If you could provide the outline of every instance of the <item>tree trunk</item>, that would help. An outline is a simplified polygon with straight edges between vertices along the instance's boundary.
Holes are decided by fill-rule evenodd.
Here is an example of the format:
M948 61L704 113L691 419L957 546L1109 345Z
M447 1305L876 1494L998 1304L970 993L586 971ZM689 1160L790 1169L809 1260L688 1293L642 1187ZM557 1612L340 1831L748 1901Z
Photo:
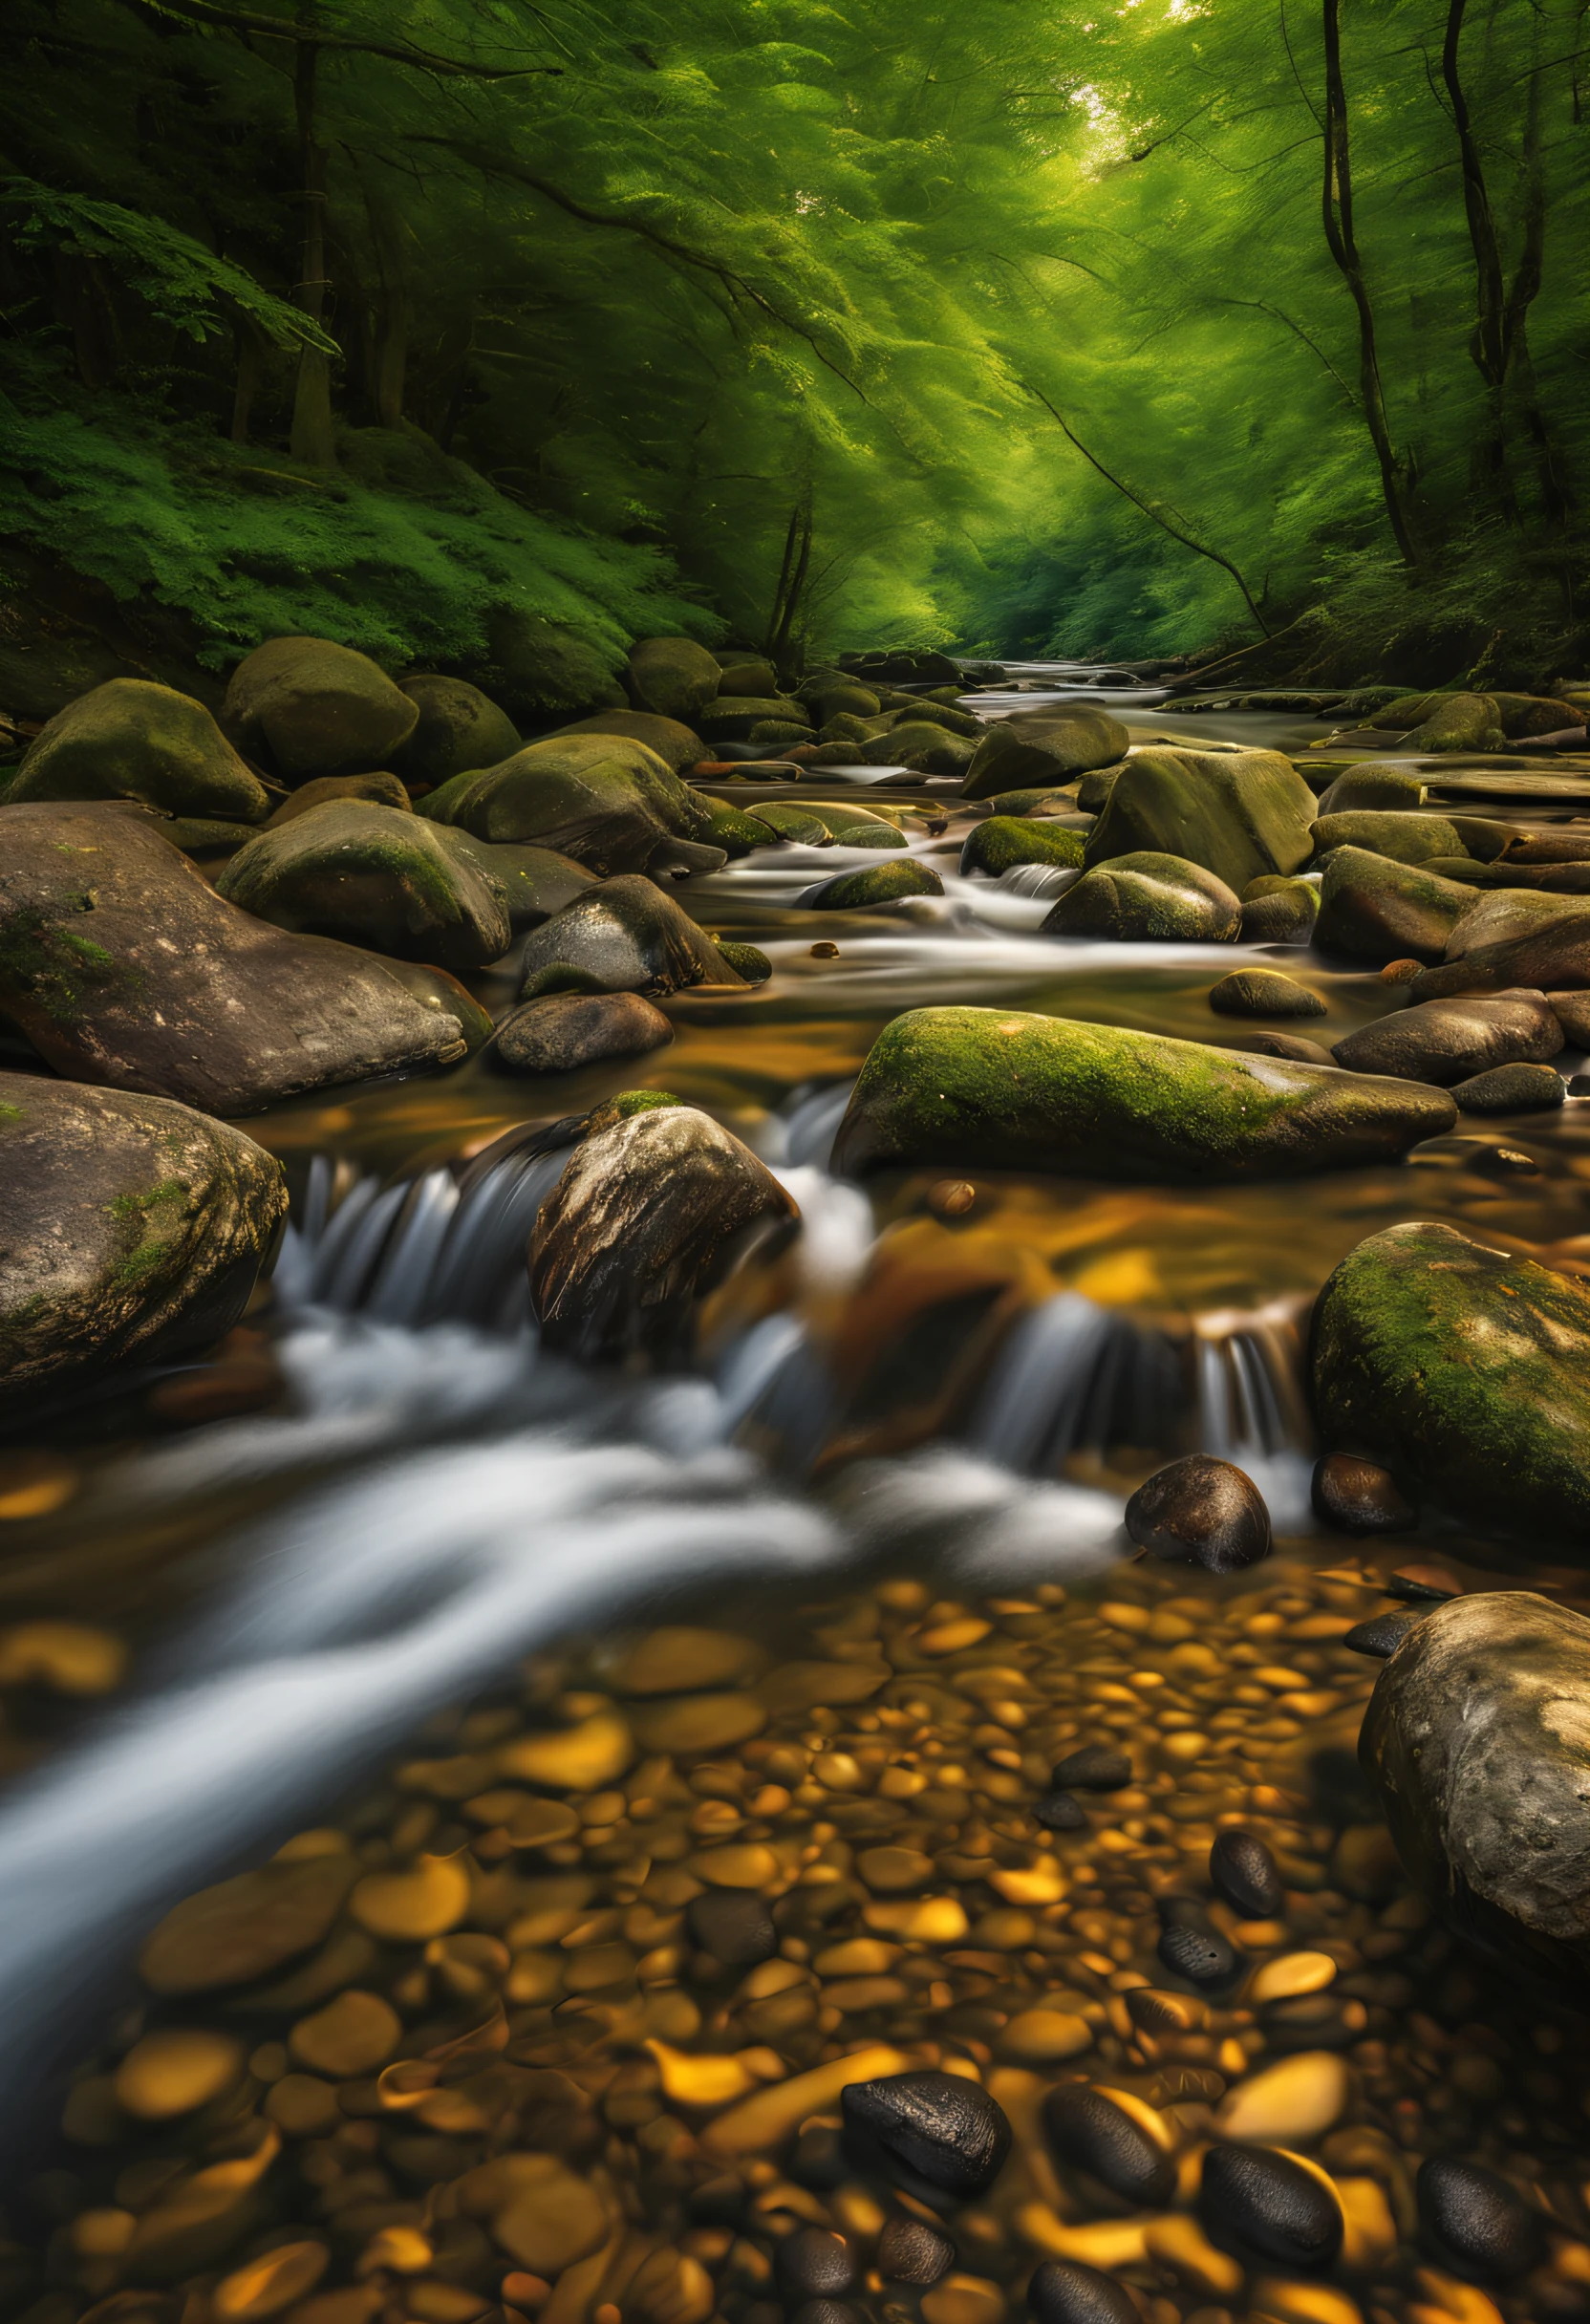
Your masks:
M410 320L409 290L401 224L390 204L364 186L364 204L379 285L374 326L371 400L376 424L385 429L399 430L403 422Z
M240 321L237 330L237 352L230 439L235 443L246 444L249 441L252 408L262 379L264 365L264 348L259 333L246 321Z
M319 49L312 38L300 36L295 47L294 97L302 161L304 216L300 280L296 303L312 322L323 328L326 304L325 226L327 156L315 136L315 99ZM336 465L332 407L330 357L314 347L302 348L297 368L290 448L293 458L323 468ZM313 31L313 14L306 8L299 14L300 32Z

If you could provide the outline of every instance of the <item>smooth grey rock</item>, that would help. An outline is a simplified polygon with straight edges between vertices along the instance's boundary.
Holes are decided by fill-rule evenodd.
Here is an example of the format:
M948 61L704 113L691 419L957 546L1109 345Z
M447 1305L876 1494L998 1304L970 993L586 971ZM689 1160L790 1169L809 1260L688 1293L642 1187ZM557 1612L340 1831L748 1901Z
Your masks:
M634 993L598 994L553 993L520 1006L502 1022L496 1032L496 1059L505 1069L519 1073L564 1073L608 1059L640 1055L670 1043L674 1037L673 1026L663 1013Z

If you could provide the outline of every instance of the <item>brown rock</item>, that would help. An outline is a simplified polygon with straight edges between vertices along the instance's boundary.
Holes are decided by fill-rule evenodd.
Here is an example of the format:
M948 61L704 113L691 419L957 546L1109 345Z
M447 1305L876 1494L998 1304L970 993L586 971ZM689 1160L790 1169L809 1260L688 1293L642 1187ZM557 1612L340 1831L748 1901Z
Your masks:
M195 1894L174 1907L146 1940L139 1959L140 1975L156 1993L171 1997L245 1984L270 1973L323 1941L361 1869L353 1856L337 1854L267 1864Z
M1272 1547L1269 1516L1263 1500L1250 1479L1232 1464L1202 1453L1186 1456L1155 1472L1128 1501L1125 1523L1131 1539L1156 1557L1190 1560L1216 1573L1239 1570L1268 1556Z

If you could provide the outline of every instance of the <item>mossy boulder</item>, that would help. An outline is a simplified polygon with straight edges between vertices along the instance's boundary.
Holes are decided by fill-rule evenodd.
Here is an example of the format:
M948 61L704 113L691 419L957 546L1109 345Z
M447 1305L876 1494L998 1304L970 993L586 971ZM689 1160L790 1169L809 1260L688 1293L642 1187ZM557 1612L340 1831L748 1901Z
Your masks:
M712 656L720 665L719 692L739 698L772 697L779 693L778 678L773 665L763 656L741 651L717 650Z
M1557 1055L1566 1043L1557 1017L1540 992L1520 992L1423 1002L1391 1012L1333 1044L1335 1060L1355 1072L1384 1073L1450 1087L1492 1067L1524 1062L1539 1064Z
M1041 784L1059 785L1074 775L1111 766L1125 759L1130 742L1127 728L1107 712L1084 704L1063 710L999 721L987 728L967 769L963 795L970 799L988 797L1012 788Z
M943 880L935 870L908 857L840 873L806 892L799 900L803 909L825 911L849 911L894 903L910 897L943 896ZM837 844L851 844L842 835Z
M1457 1110L1440 1091L1128 1030L995 1008L917 1008L897 1019L879 1036L863 1067L835 1145L834 1169L855 1174L894 1164L1056 1171L1125 1183L1169 1183L1286 1177L1392 1161L1420 1140L1451 1130Z
M1292 1019L1321 1017L1327 1013L1325 1002L1319 994L1280 972L1265 969L1235 971L1219 979L1211 989L1208 1002L1214 1013L1235 1017L1278 1016Z
M1022 818L1030 816L1043 817L1075 812L1079 807L1075 789L1038 785L1018 788L1008 792L993 794L984 802L991 815Z
M1492 1068L1451 1086L1451 1093L1461 1111L1467 1114L1484 1115L1550 1110L1564 1105L1567 1088L1561 1075L1547 1064L1515 1063Z
M520 747L520 738L511 719L479 688L459 678L419 673L399 681L399 691L415 703L419 714L411 736L391 757L391 769L411 784L436 786L459 774L501 763Z
M1590 907L1582 899L1536 893L1524 889L1499 891L1475 897L1448 938L1444 956L1450 962L1465 958L1470 954L1539 934L1552 927L1582 918Z
M629 743L638 743L675 774L698 764L705 754L700 736L691 727L660 714L626 708L606 709L554 730L543 742L592 735L617 737Z
M1503 749L1506 741L1496 704L1492 697L1475 694L1456 694L1444 698L1403 740L1403 748L1422 754L1490 751Z
M772 721L809 735L813 725L805 704L791 697L778 695L746 697L720 695L701 708L692 722L699 736L709 743L749 740L756 726Z
M1319 799L1318 811L1321 817L1349 812L1405 812L1421 808L1426 797L1426 785L1419 777L1398 768L1364 762L1336 776Z
M323 806L333 804L360 804L378 807L403 813L413 812L408 790L397 773L378 770L362 774L313 779L290 794L268 819L265 828L271 831Z
M856 682L841 680L824 685L809 692L803 688L802 698L818 722L824 724L844 715L864 721L879 716L881 705L878 694Z
M743 856L756 850L779 843L786 835L766 819L760 808L749 812L719 800L710 793L698 794L698 803L709 822L712 844L721 847L730 859Z
M1064 826L1033 821L1023 817L992 815L974 826L962 848L958 870L964 877L979 873L994 878L1017 864L1033 863L1081 869L1084 852L1083 834Z
M418 725L419 709L373 660L350 648L312 636L274 637L247 656L231 674L223 703L220 724L242 752L268 762L290 786L313 777L386 767Z
M512 719L527 726L577 713L623 708L628 700L617 676L624 655L571 626L549 622L511 608L499 608L488 619L489 663L482 674L491 694Z
M1454 824L1445 818L1421 812L1351 809L1321 816L1312 827L1317 861L1340 846L1360 849L1404 863L1416 864L1438 858L1462 858L1468 853Z
M984 722L974 714L961 708L956 702L937 700L930 697L912 698L909 707L903 707L892 713L892 724L897 728L905 723L936 725L965 739L979 741L987 730Z
M760 802L747 819L763 825L771 838L795 844L823 848L833 844L833 834L826 822L806 808L790 802Z
M1365 850L1343 846L1333 852L1324 866L1316 937L1320 945L1382 964L1396 958L1410 958L1431 962L1441 959L1449 936L1474 900L1469 888Z
M1539 920L1532 932L1505 940L1472 945L1458 958L1425 970L1410 989L1416 1001L1524 987L1539 991L1580 990L1590 985L1590 906L1578 899L1530 898L1531 901L1566 903L1570 909ZM1484 901L1503 901L1500 896Z
M1240 931L1241 908L1236 896L1220 878L1196 864L1169 854L1146 851L1126 855L1087 872L1057 901L1039 930L1043 935L1100 937L1125 941L1234 942Z
M646 745L630 738L576 733L530 743L498 766L461 776L419 803L422 817L466 830L490 843L532 842L574 859L605 876L643 870L708 869L725 858L711 841L712 813ZM690 854L690 849L711 849L710 857Z
M1320 907L1320 889L1311 881L1300 878L1266 877L1252 883L1243 893L1239 939L1242 943L1306 945L1314 940Z
M1177 856L1204 868L1238 893L1258 875L1294 873L1309 861L1313 846L1310 830L1317 814L1315 796L1285 756L1270 751L1206 753L1154 747L1135 751L1120 770L1086 844L1087 867L1144 850Z
M134 798L168 815L257 824L270 812L271 795L234 749L204 705L165 686L132 678L115 678L91 690L55 714L32 742L6 795L11 802Z
M815 801L809 804L804 799L800 803L800 810L822 823L838 845L905 846L907 842L897 825L890 819L850 801ZM863 831L879 835L865 839L858 837Z
M521 999L527 1001L547 993L642 992L657 996L704 982L740 986L745 981L719 952L715 944L672 897L643 876L626 875L604 881L528 935L524 950Z
M1443 1223L1414 1222L1396 1226L1361 1242L1330 1276L1317 1304L1311 1356L1312 1393L1324 1444L1366 1452L1458 1514L1552 1543L1553 1553L1590 1549L1590 1290L1571 1278L1483 1246Z
M924 719L913 716L862 745L859 754L862 764L899 765L917 773L956 778L964 773L976 754L973 742Z
M697 641L679 635L644 638L631 647L628 659L628 686L636 707L691 726L700 711L720 695L721 672L717 658Z
M170 1100L0 1072L0 1206L6 1220L0 1257L0 1400L11 1409L120 1366L153 1363L204 1345L229 1329L241 1317L288 1206L281 1164L242 1132Z
M1504 735L1511 741L1561 731L1584 722L1584 710L1580 706L1578 710L1558 697L1544 698L1494 691L1491 698L1495 703Z

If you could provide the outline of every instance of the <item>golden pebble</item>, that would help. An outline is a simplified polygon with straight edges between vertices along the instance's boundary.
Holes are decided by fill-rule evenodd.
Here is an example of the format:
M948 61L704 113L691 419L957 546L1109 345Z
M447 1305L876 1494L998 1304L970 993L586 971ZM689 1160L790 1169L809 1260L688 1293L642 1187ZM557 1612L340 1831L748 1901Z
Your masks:
M854 1793L865 1789L866 1777L858 1762L847 1753L821 1753L811 1762L811 1777L827 1791L841 1793Z
M159 1925L142 1947L138 1966L143 1981L157 1993L173 1997L254 1981L322 1943L341 1907L357 1868L355 1860L342 1854L272 1862L183 1899Z
M1158 1749L1161 1758L1176 1766L1193 1766L1208 1756L1211 1750L1211 1740L1207 1734L1194 1729L1185 1729L1164 1734L1159 1741Z
M1235 2141L1287 2145L1306 2143L1321 2137L1339 2120L1350 2095L1350 2072L1342 2057L1333 2052L1316 2051L1288 2056L1237 2084L1227 2095L1216 2113L1216 2122L1222 2137Z
M281 2312L312 2292L330 2262L328 2247L316 2241L307 2240L280 2245L224 2278L211 2294L211 2307L222 2324L255 2324Z
M80 1484L77 1472L58 1456L37 1452L12 1451L0 1459L0 1521L16 1521L51 1515L73 1498Z
M1361 2310L1347 2294L1334 2287L1314 2282L1260 2276L1250 2286L1250 2317L1274 2319L1276 2324L1364 2324Z
M927 2324L1003 2324L1007 2307L1004 2293L995 2282L967 2274L951 2273L920 2296L920 2311Z
M691 1859L691 1867L696 1876L710 1886L741 1890L760 1890L778 1878L782 1867L772 1849L757 1841L715 1847L701 1852Z
M1410 2324L1501 2324L1500 2311L1487 2295L1476 2288L1442 2271L1429 2268L1417 2269L1415 2280L1424 2304L1410 2303L1407 2312Z
M1397 2227L1383 2188L1376 2179L1365 2177L1337 2177L1334 2182L1344 2218L1343 2263L1354 2272L1374 2273L1387 2265L1395 2255L1399 2242Z
M1204 2298L1216 2301L1235 2300L1244 2281L1242 2267L1232 2257L1213 2245L1195 2219L1182 2214L1151 2220L1144 2231L1148 2257L1171 2270L1189 2291Z
M637 1709L631 1714L634 1732L642 1748L650 1753L693 1755L725 1749L759 1735L767 1723L767 1709L758 1696L747 1692L716 1692L682 1696Z
M0 1628L0 1688L32 1683L68 1696L96 1696L114 1690L124 1676L129 1654L125 1642L106 1629L66 1622L36 1621Z
M1016 2214L1015 2225L1025 2241L1046 2256L1076 2261L1107 2272L1141 2264L1146 2255L1147 2222L1142 2220L1106 2221L1077 2226L1067 2226L1048 2205L1034 2201L1021 2206Z
M617 1780L634 1761L635 1745L628 1723L613 1711L597 1711L565 1730L541 1732L518 1738L499 1747L495 1760L502 1775L555 1790L581 1792L597 1790Z
M138 2224L135 2214L128 2210L115 2207L97 2207L80 2212L72 2224L72 2245L80 2257L94 2259L118 2258L130 2246Z
M325 2137L345 2120L338 2106L334 2088L330 2082L310 2075L290 2072L273 2084L266 2096L263 2110L267 2118L290 2136L302 2139Z
M920 1651L935 1657L950 1655L978 1645L990 1634L993 1626L987 1620L967 1616L932 1626L918 1634L913 1643Z
M1243 1997L1245 2002L1257 2005L1283 1999L1300 1997L1324 1990L1336 1980L1337 1965L1329 1955L1313 1951L1300 1951L1281 1955L1265 1963L1253 1977Z
M729 2104L759 2085L759 2079L738 2055L685 2053L652 2038L645 2045L657 2062L664 2096L671 2101L695 2107L718 2107Z
M435 2257L434 2247L428 2237L412 2225L395 2224L378 2229L366 2245L355 2263L355 2272L364 2276L382 2270L404 2274L417 2274L431 2267Z
M873 1938L855 1938L829 1947L818 1953L811 1966L819 1977L840 1977L882 1974L892 1969L900 1954L900 1947Z
M483 2200L495 2240L517 2265L550 2280L598 2248L609 2232L608 2210L596 2189L553 2156L512 2152L467 2173L457 2184L461 2207L469 2216Z
M456 1927L468 1906L472 1887L467 1868L458 1858L425 1857L411 1870L371 1873L358 1881L348 1903L351 1915L369 1934L386 1942L419 1943Z
M1052 1856L1037 1855L1026 1868L1009 1868L994 1870L987 1876L989 1885L1012 1905L1040 1907L1061 1902L1067 1894L1067 1882L1060 1861Z
M920 1888L934 1873L933 1860L914 1848L897 1845L883 1845L863 1850L856 1859L855 1869L858 1876L873 1893L892 1894Z
M651 1631L622 1656L612 1671L612 1682L620 1692L632 1696L685 1693L735 1684L759 1671L767 1657L752 1639L727 1631L686 1625L666 1625Z
M115 2077L115 2098L126 2112L144 2121L164 2121L207 2104L236 2080L244 2062L243 2045L232 2036L197 2028L160 2029L144 2036L123 2056Z
M753 2094L720 2117L701 2134L701 2143L708 2152L723 2157L759 2154L778 2147L807 2117L831 2109L849 2084L906 2072L913 2061L903 2053L883 2043L869 2046Z
M371 2075L391 2056L401 2035L401 2021L389 2003L375 1993L354 1990L340 1994L324 2009L298 2021L290 2032L289 2046L295 2060L318 2075L338 2078Z
M957 1944L967 1936L969 1925L964 1909L956 1898L945 1896L892 1902L874 1901L864 1907L863 1920L869 1928L908 1941L938 1946Z
M1010 2018L997 2038L1000 2054L1020 2063L1034 2065L1060 2061L1081 2054L1092 2044L1093 2031L1083 2018L1068 2012L1041 2007L1022 2011Z

